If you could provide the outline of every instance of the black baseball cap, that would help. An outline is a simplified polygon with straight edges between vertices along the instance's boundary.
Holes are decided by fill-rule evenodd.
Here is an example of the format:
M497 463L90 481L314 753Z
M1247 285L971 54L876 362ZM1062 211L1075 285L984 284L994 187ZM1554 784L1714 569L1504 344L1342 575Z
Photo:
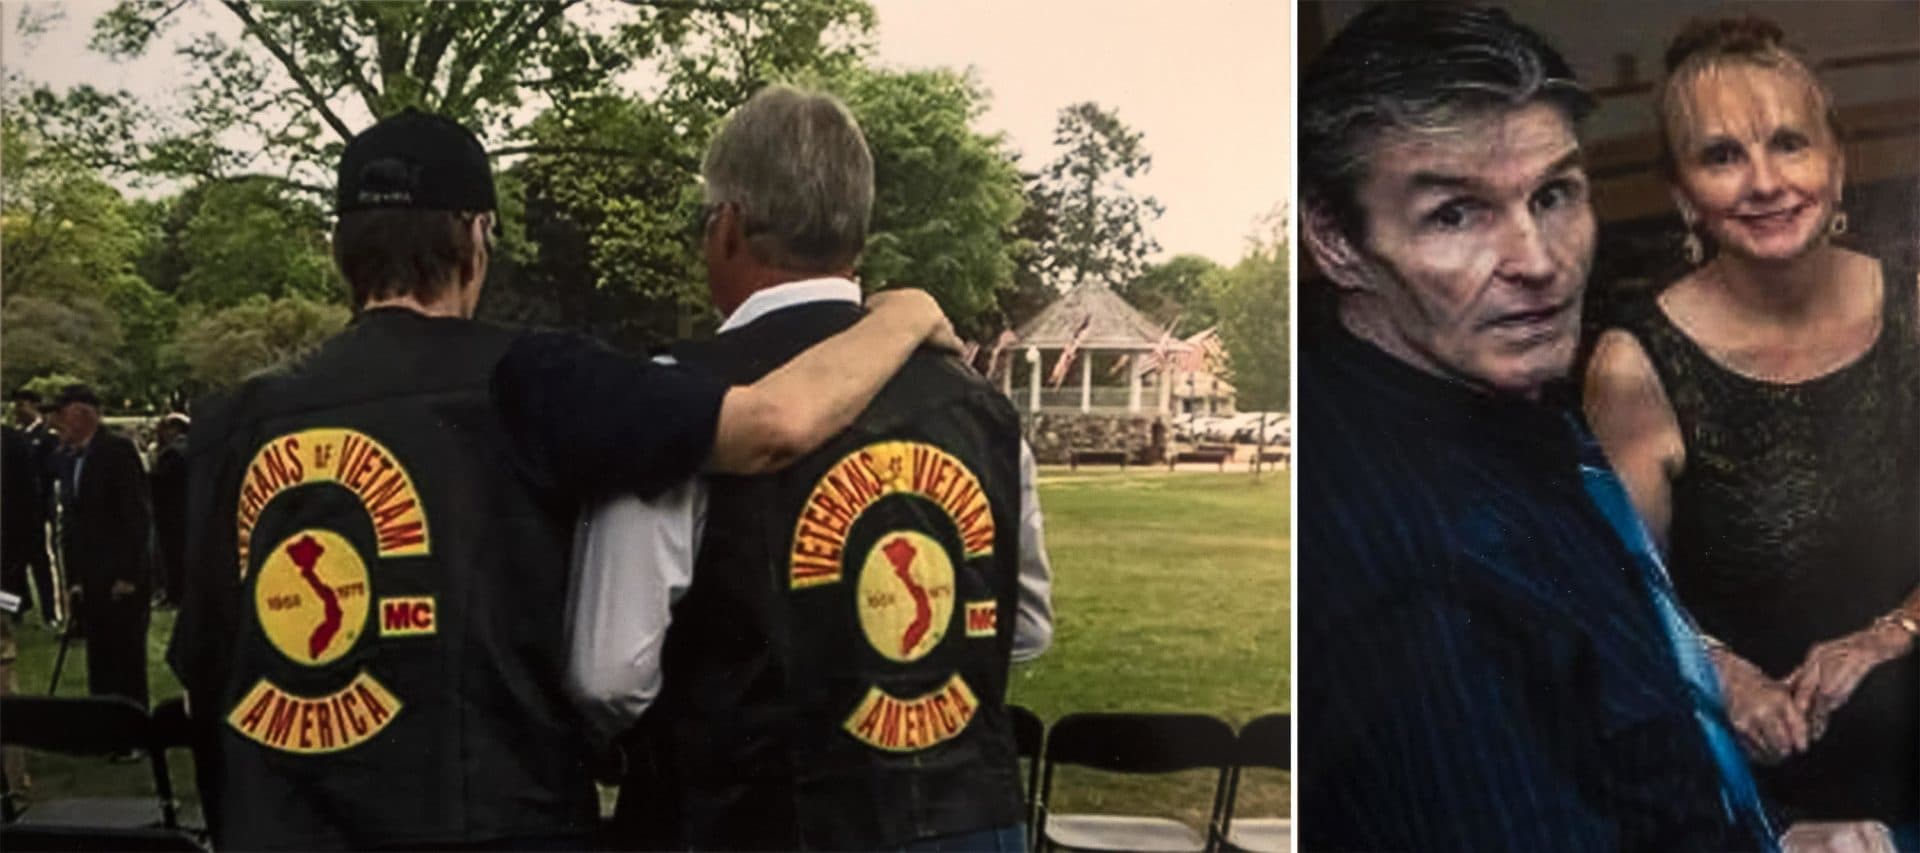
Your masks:
M58 409L74 403L82 403L96 407L100 407L100 400L92 389L88 385L75 383L64 386L55 395L51 403L51 408Z
M24 386L19 386L12 391L9 399L12 401L24 401L38 405L42 399L39 393Z
M374 209L404 209L473 212L493 211L498 208L490 160L478 138L463 126L447 118L409 108L367 128L348 142L339 164L336 203L337 214Z

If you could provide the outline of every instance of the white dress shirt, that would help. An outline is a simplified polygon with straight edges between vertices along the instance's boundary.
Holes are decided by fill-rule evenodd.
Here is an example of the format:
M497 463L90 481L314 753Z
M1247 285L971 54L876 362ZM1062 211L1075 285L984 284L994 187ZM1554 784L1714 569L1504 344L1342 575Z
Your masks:
M571 655L566 684L601 742L609 742L633 724L660 692L660 657L671 618L671 607L689 588L706 518L707 494L703 479L696 476L649 502L629 494L600 499L583 511L576 531L567 620ZM1021 663L1041 655L1051 643L1050 565L1045 551L1041 512L1034 488L1035 463L1029 447L1021 442L1019 591L1012 659ZM773 311L815 301L861 302L860 286L846 279L832 278L787 283L753 293L723 322L720 332L741 327Z

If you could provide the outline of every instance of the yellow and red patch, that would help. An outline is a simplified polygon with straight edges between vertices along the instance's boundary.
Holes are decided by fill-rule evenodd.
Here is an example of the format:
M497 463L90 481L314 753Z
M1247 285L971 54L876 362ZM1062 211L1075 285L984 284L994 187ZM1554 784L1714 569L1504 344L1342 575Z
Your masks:
M897 698L876 687L871 688L864 699L843 724L844 729L856 738L877 748L893 752L906 752L922 750L958 736L977 713L978 699L961 677L955 674L940 688L922 696L906 699Z
M254 552L253 533L263 514L277 498L301 486L332 482L352 493L371 523L378 558L427 555L431 546L426 510L407 468L388 448L360 431L342 428L315 428L283 435L266 442L250 461L240 483L236 516L238 564L242 579L247 577ZM366 629L374 596L367 557L340 531L307 527L285 538L260 560L253 596L256 616L267 641L288 660L309 668L335 665L356 646ZM299 695L263 678L231 710L226 719L237 732L263 746L295 754L316 754L351 749L378 735L401 709L401 701L363 669L339 690L320 696ZM399 597L381 599L381 636L420 636L434 633L434 603L432 597Z
M264 444L249 464L241 482L237 519L239 569L244 578L248 570L252 531L263 511L279 495L298 486L327 482L340 484L355 495L373 523L378 555L385 557L429 554L430 541L425 510L409 473L388 448L361 432L342 428L319 428L283 435Z
M227 717L229 724L246 737L271 748L299 754L320 754L350 749L371 739L387 726L402 707L400 700L370 675L362 672L338 692L318 697L304 697L288 693L264 679L257 683Z
M860 516L880 499L895 494L913 494L935 503L955 523L966 559L993 554L994 524L990 503L977 477L959 459L932 445L908 440L872 444L846 455L823 475L809 494L796 525L790 552L790 585L794 590L841 581L846 538Z

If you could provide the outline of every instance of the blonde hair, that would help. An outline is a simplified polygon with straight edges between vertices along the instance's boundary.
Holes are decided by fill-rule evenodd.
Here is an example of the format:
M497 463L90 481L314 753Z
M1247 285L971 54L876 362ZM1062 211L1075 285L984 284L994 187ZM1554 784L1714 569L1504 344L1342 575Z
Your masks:
M1842 139L1842 130L1832 97L1801 53L1786 44L1784 32L1778 24L1761 16L1749 16L1691 20L1674 38L1665 53L1664 62L1667 73L1654 95L1656 125L1661 137L1660 169L1669 180L1677 179L1678 160L1674 148L1674 131L1686 124L1691 112L1683 96L1686 86L1711 71L1742 65L1778 71L1803 79L1822 113L1829 135L1837 146Z

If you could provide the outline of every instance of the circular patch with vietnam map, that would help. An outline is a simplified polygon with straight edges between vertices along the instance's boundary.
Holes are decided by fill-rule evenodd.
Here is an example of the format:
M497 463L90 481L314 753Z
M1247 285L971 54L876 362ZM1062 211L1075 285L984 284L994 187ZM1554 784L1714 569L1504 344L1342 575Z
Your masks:
M946 633L954 609L955 581L953 566L945 549L931 537L911 530L898 530L881 535L867 554L858 582L857 605L860 622L869 643L886 658L902 663L918 660L937 646Z
M263 560L255 590L255 606L262 629L275 648L293 662L311 666L326 665L347 653L357 641L367 620L370 598L367 569L356 549L343 536L326 529L305 529L286 538Z

